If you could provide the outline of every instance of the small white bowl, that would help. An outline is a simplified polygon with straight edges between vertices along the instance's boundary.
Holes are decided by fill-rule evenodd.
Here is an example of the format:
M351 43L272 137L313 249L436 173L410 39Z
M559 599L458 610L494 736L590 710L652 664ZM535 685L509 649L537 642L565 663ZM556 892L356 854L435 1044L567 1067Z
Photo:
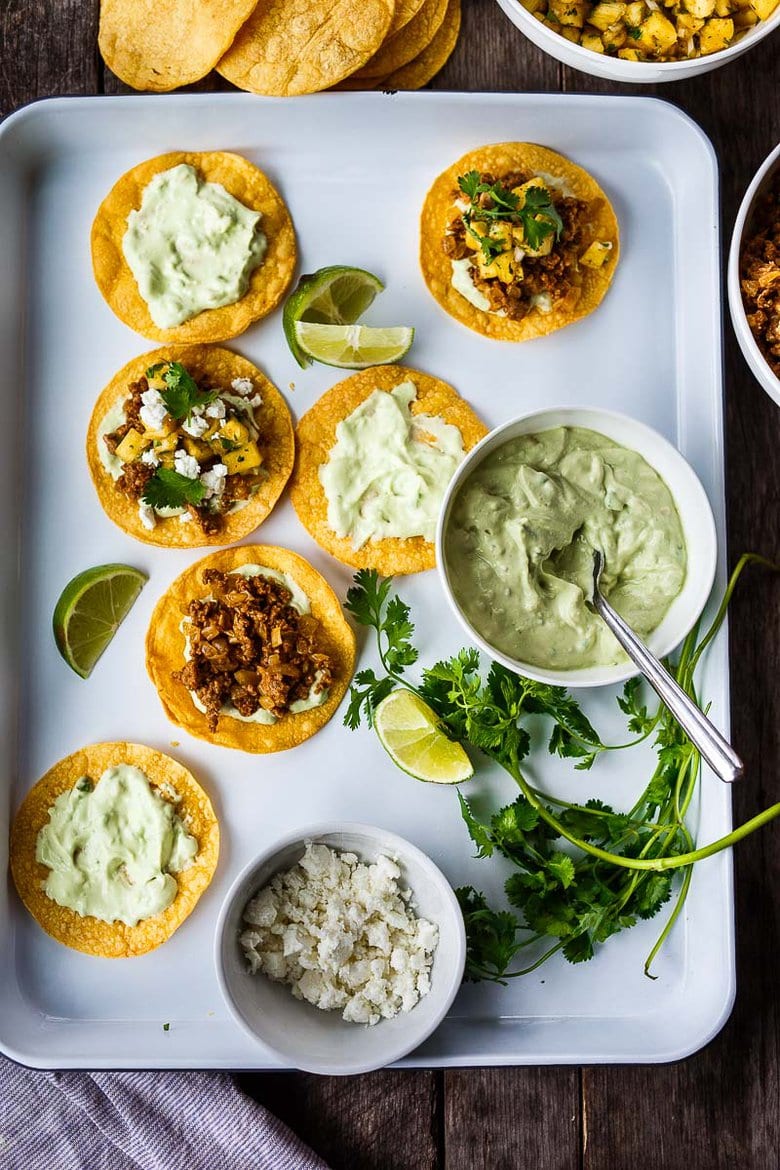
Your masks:
M741 349L747 363L758 382L771 398L780 406L780 381L769 366L761 351L748 323L740 287L740 256L746 231L749 227L753 209L757 200L764 192L780 167L780 143L761 165L746 192L739 209L733 231L729 256L727 282L730 313L733 326Z
M530 40L547 53L564 63L591 75L629 83L653 83L675 81L694 76L716 69L742 55L777 28L780 23L780 5L766 21L760 21L726 49L703 57L670 62L635 62L594 52L568 40L539 21L516 0L496 0L506 15Z
M507 656L487 642L464 615L453 593L444 551L444 534L454 498L467 477L488 454L515 437L561 426L577 426L595 431L640 454L657 472L669 488L679 513L687 550L687 572L683 587L660 624L646 641L650 648L659 658L669 654L686 636L704 609L713 585L717 560L717 540L715 524L709 501L698 477L677 449L653 429L624 414L597 408L548 408L518 417L495 429L469 452L450 483L444 498L436 532L436 561L440 579L449 604L469 637L486 654L513 671L539 681L573 688L594 687L620 683L639 673L631 663L566 670L545 669Z
M419 1046L444 1019L459 989L465 965L466 945L464 923L454 892L437 866L415 846L393 833L367 825L324 823L295 832L267 849L238 876L227 895L217 926L215 956L218 979L229 1009L246 1031L284 1060L289 1067L325 1075L355 1075L378 1069L395 1062ZM396 859L402 869L401 886L412 890L414 912L439 926L439 941L433 957L430 990L412 1010L370 1026L343 1021L339 1011L324 1011L293 997L290 988L259 973L251 975L239 943L245 905L278 872L292 868L303 855L306 841L320 842L340 851L355 852L361 861L374 862L381 853Z

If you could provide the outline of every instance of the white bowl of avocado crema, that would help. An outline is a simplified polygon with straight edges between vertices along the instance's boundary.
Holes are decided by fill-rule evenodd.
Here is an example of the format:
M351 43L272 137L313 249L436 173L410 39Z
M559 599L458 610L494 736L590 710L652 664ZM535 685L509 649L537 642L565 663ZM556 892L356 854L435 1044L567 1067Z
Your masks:
M714 581L718 543L711 507L701 483L681 454L659 433L623 414L592 408L552 408L519 417L494 430L469 453L451 481L443 503L436 536L436 558L445 594L469 637L490 657L530 678L575 688L620 683L637 672L589 604L593 548L598 547L606 559L600 585L608 599L658 656L666 656L685 638L706 605Z

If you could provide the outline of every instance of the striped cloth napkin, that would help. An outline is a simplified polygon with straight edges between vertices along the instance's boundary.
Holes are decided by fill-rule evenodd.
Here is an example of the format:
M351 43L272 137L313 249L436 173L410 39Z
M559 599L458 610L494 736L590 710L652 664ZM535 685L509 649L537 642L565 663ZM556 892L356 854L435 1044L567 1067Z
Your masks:
M0 1166L5 1170L165 1170L327 1170L327 1166L279 1120L241 1092L228 1074L191 1072L63 1073L36 1072L0 1058Z

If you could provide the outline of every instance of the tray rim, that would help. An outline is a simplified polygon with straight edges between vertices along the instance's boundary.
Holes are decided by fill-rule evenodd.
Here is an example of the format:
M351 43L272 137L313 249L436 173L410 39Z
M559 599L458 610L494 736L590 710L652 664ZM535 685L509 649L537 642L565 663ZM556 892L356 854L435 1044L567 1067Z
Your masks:
M722 278L722 255L719 165L713 144L700 125L673 102L664 98L640 95L520 92L428 91L423 98L417 93L368 93L359 95L361 101L378 104L389 100L411 106L418 102L442 105L479 101L489 105L495 103L541 101L545 103L597 108L607 103L638 108L658 107L662 115L684 124L704 148L709 160L708 189L712 197L714 240L711 255L718 276ZM448 1067L534 1065L597 1063L663 1063L682 1059L701 1049L722 1029L732 1010L736 994L733 860L730 852L723 858L725 893L729 915L727 924L728 980L719 1010L696 1038L680 1048L657 1052L626 1055L564 1053L532 1058L497 1052L476 1062L473 1055L465 1054L433 1060L411 1054L396 1067ZM31 123L34 132L38 119L68 111L87 110L118 103L131 110L149 108L152 103L166 100L169 104L201 106L259 103L266 105L310 101L312 97L270 98L242 93L184 94L77 95L36 99L7 114L0 123L0 161L13 143L8 141L15 133L26 134ZM278 1071L281 1066L267 1063L194 1065L186 1060L170 1064L133 1061L120 1065L94 1060L76 1059L49 1064L11 1044L0 1033L0 1052L29 1068L156 1068L209 1067L239 1071ZM723 323L723 299L720 279L713 290L712 309L714 336L718 350L716 365L719 392L714 422L719 448L720 491L717 503L725 536L725 441ZM730 727L730 662L727 654L721 720L723 727ZM312 96L333 104L354 102L356 94L327 93ZM455 1019L451 1023L471 1027L475 1021ZM727 549L722 547L719 560L724 561ZM726 625L717 640L727 638Z

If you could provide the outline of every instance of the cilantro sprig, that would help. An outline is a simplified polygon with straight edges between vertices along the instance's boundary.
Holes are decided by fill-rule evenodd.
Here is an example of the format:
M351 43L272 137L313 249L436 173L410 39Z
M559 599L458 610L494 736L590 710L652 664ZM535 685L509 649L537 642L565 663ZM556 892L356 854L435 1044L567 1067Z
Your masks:
M686 821L702 768L698 752L663 704L650 713L640 681L630 679L617 701L636 740L613 748L603 743L574 698L565 689L528 680L493 662L484 675L477 650L467 649L424 670L419 686L409 682L404 673L418 658L409 608L375 572L362 570L348 594L346 607L359 623L375 630L382 674L363 669L355 678L344 723L353 728L372 722L375 706L398 685L416 691L433 709L452 738L479 749L505 769L520 789L514 801L483 820L458 790L461 815L479 858L502 855L514 868L504 887L509 909L494 909L472 885L456 890L467 930L467 979L500 981L533 972L559 950L570 963L586 962L609 938L655 915L672 902L672 909L645 963L646 975L685 904L695 862L726 849L780 815L780 803L774 804L721 839L697 849ZM622 812L595 798L572 803L531 785L521 765L531 752L530 720L540 717L552 722L547 744L549 753L574 760L576 769L587 770L604 751L621 750L651 738L657 757L655 768L633 808ZM738 578L749 562L779 568L762 558L748 553L738 562L711 627L700 637L698 624L688 635L671 670L684 690L697 702L694 674L703 653L721 627ZM531 962L517 968L514 962L522 949L531 948Z
M153 508L179 508L191 504L196 505L202 501L206 489L199 479L191 479L170 468L158 467L147 483L142 498L143 503Z
M473 170L458 178L459 189L469 199L470 205L462 217L467 231L479 241L486 261L490 261L494 256L505 249L504 245L476 232L472 226L474 222L494 223L499 222L515 222L522 224L524 240L531 250L537 251L547 237L554 234L556 240L560 239L563 229L563 222L546 186L533 186L526 189L521 203L520 197L499 181L488 183L482 181L479 172ZM481 196L488 196L487 201L482 200Z
M162 378L166 385L166 389L159 392L169 414L178 421L189 420L194 408L207 405L215 400L219 391L202 390L186 368L179 361L170 363L159 363L149 368L146 372L147 379L153 377L163 371Z

